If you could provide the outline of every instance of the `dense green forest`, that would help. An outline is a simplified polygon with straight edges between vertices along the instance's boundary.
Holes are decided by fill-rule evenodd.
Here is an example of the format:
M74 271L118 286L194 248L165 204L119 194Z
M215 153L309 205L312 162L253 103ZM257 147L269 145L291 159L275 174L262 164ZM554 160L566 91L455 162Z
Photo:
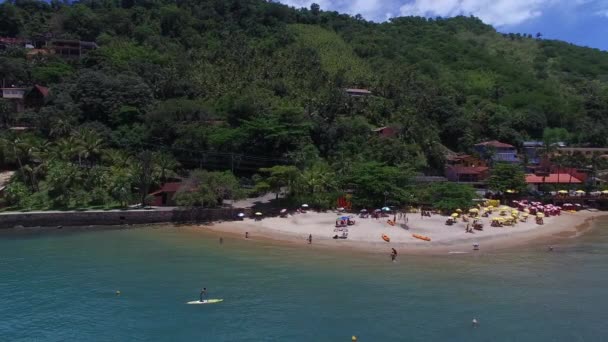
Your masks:
M258 182L257 192L291 184L298 199L329 206L344 189L354 190L354 203L373 206L390 198L398 203L412 198L405 190L415 172L438 174L443 167L445 149L468 152L477 141L496 139L517 145L528 139L541 139L546 128L564 128L569 143L590 146L608 146L608 53L522 34L502 34L473 16L444 19L405 17L378 24L335 12L322 11L315 4L309 9L296 9L263 0L86 0L70 3L63 1L10 0L0 5L0 36L29 38L50 33L55 38L95 41L100 47L77 60L50 55L27 59L25 49L10 48L0 52L0 77L6 84L25 85L39 84L51 88L51 94L42 108L14 114L5 99L0 102L0 122L5 128L15 123L36 128L33 132L15 132L4 129L1 134L1 160L4 167L17 169L6 196L9 205L27 208L107 206L141 203L147 193L169 178L196 168L231 172L218 174L195 172L196 179L234 177L220 184ZM200 197L183 195L185 205L211 203L236 191L215 190ZM377 136L371 129L383 126L396 127L398 135L387 138ZM371 89L373 96L349 97L343 88Z

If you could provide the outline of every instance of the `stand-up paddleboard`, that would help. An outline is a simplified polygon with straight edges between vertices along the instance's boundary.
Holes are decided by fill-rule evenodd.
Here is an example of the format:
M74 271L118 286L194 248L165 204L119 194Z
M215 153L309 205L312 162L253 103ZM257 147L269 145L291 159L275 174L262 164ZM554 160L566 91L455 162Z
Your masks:
M200 300L187 302L186 304L196 305L197 304L211 304L223 302L223 299L210 299L201 301Z

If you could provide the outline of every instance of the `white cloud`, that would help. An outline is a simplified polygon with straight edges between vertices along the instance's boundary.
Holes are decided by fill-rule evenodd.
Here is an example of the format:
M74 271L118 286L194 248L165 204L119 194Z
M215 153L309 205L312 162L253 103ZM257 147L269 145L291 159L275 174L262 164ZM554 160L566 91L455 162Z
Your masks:
M402 6L400 10L401 14L405 16L411 15L418 16L434 16L449 17L459 15L473 15L480 18L486 23L498 26L504 26L515 25L534 18L541 16L545 8L554 4L557 0L416 0Z
M385 20L386 10L387 8L386 1L378 0L280 0L281 3L298 8L304 7L309 8L311 4L315 3L319 4L322 10L333 10L353 15L360 14L364 17L370 20L378 19Z
M608 9L604 9L606 10L600 10L596 12L596 15L603 16L608 18Z

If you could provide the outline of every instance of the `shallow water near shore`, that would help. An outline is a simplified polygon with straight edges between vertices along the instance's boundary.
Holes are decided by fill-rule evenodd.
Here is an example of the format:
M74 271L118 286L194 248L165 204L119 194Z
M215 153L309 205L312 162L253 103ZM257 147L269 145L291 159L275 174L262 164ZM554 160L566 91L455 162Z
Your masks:
M391 263L389 256L274 244L225 238L221 246L215 235L170 228L146 228L85 232L58 231L0 235L0 341L350 341L351 335L357 335L361 341L599 341L606 335L606 310L608 300L608 219L596 221L597 228L581 237L558 245L553 253L540 246L529 246L500 252L437 256L399 256L397 263ZM226 302L210 305L184 305L187 301L196 300L201 287L208 287L211 298L224 298ZM481 322L478 328L470 327L473 317Z

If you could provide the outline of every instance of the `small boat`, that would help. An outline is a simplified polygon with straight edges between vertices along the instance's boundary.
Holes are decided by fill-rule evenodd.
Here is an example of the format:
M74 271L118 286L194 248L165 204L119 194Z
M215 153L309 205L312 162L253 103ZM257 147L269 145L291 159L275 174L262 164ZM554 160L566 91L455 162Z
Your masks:
M429 237L417 234L416 234L411 235L415 238L420 239L426 241L431 241L431 237L430 239Z
M387 242L390 242L390 237L384 234L382 234L382 239Z

